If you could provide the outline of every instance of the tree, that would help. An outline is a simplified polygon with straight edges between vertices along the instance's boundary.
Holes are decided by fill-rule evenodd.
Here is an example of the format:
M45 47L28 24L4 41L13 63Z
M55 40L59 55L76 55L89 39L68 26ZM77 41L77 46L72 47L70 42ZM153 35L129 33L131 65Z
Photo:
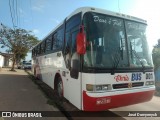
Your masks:
M16 61L20 61L20 59L24 58L29 50L30 49L39 42L37 38L33 35L32 36L31 31L28 31L24 29L19 29L21 28L15 29L7 28L6 26L2 25L2 29L0 31L0 44L2 44L2 46L0 47L4 48L2 47L7 47L9 52L11 52L13 55L12 60L13 62L11 70L14 71L14 68Z
M155 70L159 68L160 66L160 38L158 41L158 44L155 45L152 52L152 56L155 69Z

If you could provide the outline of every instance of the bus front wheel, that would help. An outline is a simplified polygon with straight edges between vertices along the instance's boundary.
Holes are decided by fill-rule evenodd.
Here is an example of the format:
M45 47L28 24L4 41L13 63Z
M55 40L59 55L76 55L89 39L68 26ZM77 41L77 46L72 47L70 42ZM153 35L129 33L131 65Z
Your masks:
M61 78L59 76L57 83L57 94L59 98L63 98L63 84Z

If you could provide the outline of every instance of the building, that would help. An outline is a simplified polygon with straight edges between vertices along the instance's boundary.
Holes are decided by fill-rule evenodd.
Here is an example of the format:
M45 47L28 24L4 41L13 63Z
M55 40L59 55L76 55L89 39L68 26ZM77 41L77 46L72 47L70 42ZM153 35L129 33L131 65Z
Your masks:
M4 65L4 55L3 57L0 53L0 70Z
M0 53L0 68L5 67L11 67L12 66L12 62L11 57L12 59L13 54L4 53Z

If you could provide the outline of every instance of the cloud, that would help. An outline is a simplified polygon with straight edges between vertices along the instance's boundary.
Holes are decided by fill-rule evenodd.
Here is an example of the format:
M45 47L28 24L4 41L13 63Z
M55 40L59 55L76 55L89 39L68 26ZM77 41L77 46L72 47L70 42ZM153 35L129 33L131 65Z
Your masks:
M43 12L46 4L47 3L46 0L35 0L32 7L32 10L39 12Z
M45 5L40 5L38 6L33 6L32 9L39 12L43 12L44 6Z
M41 32L37 29L33 29L32 32L35 34L39 34Z

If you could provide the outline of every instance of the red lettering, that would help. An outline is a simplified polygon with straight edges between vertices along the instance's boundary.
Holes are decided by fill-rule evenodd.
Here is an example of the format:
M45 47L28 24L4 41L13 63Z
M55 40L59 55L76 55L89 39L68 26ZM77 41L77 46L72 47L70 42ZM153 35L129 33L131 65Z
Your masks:
M122 81L128 81L129 79L130 78L126 75L124 76L120 75L115 76L114 78L117 82Z

